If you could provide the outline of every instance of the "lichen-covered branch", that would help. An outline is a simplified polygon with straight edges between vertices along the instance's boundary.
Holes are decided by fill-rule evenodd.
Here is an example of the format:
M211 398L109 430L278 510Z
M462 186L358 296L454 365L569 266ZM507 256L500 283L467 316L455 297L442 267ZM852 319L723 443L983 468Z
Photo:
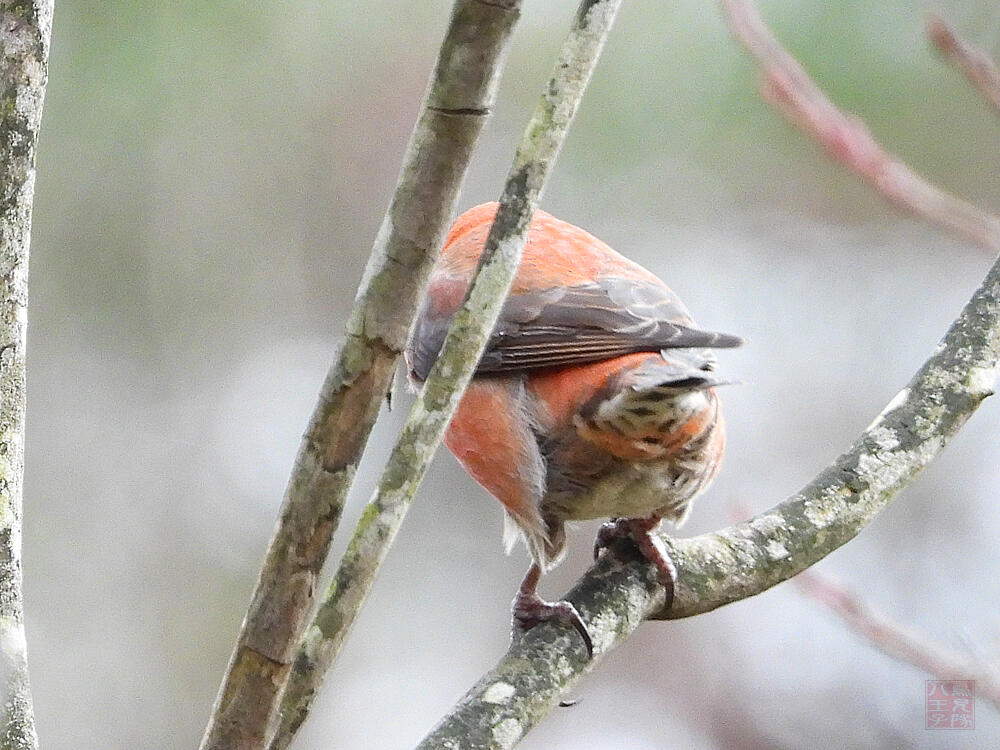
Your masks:
M36 149L46 83L53 8L52 0L4 1L0 3L0 749L30 750L38 746L29 680L23 610L21 549L26 389L25 368L28 289L28 265L32 204L34 195Z
M598 562L566 597L577 606L595 643L595 661L625 638L645 619L672 619L696 615L757 594L797 574L854 537L936 455L992 391L1000 349L1000 265L998 261L925 365L843 455L800 491L781 504L748 521L717 532L686 539L663 538L679 573L671 608L663 610L664 594L652 565L636 560L621 544ZM593 666L572 644L573 631L545 622L529 631L464 698L420 746L420 750L444 750L448 748L510 748Z
M943 680L960 679L976 680L978 693L1000 711L1000 673L970 656L963 655L912 631L871 608L860 597L843 586L811 570L802 573L794 579L799 588L811 597L821 602L841 618L850 629L870 642L875 648L894 659L914 666Z
M799 573L857 535L916 474L933 459L993 390L1000 356L1000 264L998 260L926 363L846 452L791 498L750 520L710 534L687 539L662 538L679 572L673 602L664 610L664 593L653 566L635 558L635 550L620 542L589 571L566 597L578 608L594 641L595 659L588 662L574 645L573 632L554 623L541 623L513 645L496 666L477 683L419 746L419 750L512 748L606 652L620 643L645 619L672 619L696 615L759 593ZM741 0L724 0L739 36L763 62L779 96L771 97L793 120L831 149L835 156L898 205L992 249L996 249L998 220L992 215L947 195L890 157L875 144L864 125L838 111L766 29L752 5Z
M982 50L962 40L945 20L933 14L928 14L926 22L926 29L928 36L943 56L955 65L995 108L1000 113L1000 70L992 59Z
M556 707L563 696L610 651L628 638L641 622L663 605L665 593L652 567L639 558L634 550L619 544L602 557L564 598L574 603L586 623L594 645L594 659L587 659L574 630L549 623L537 625L514 642L498 664L479 680L418 746L416 750L508 750L516 745L528 731Z
M493 105L508 39L520 12L520 0L457 0L404 161L396 189L373 248L346 330L345 340L327 376L292 469L279 518L237 643L200 747L206 750L263 748L277 725L279 701L299 641L314 609L314 590L359 460L392 377L425 284L457 206L457 197L475 144Z
M754 4L748 0L722 0L733 32L746 48L761 64L765 78L762 87L763 96L778 108L790 121L823 146L830 156L853 171L889 201L933 223L952 230L993 252L1000 250L1000 219L945 192L922 177L878 144L862 120L839 110L810 78L803 68L779 43L765 24Z
M285 749L305 717L327 669L335 658L371 586L419 484L481 356L516 273L530 221L622 0L586 0L579 10L553 72L519 146L500 201L497 217L489 234L475 278L445 340L440 355L411 410L374 495L364 513L323 603L297 654L282 708L282 722L271 744L271 750Z
M669 541L669 548L679 569L680 579L672 609L657 616L670 618L691 616L758 593L798 573L853 538L942 448L993 390L1000 351L1000 263L996 263L930 358L904 389L900 391L855 443L795 496L746 522L709 535Z

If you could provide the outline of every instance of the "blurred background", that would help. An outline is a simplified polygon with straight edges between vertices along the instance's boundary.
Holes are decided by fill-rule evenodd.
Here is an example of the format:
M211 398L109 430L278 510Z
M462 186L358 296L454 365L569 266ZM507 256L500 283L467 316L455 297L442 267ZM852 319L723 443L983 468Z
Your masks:
M24 542L28 638L39 733L45 748L191 748L200 738L269 537L294 453L337 342L391 190L452 3L297 2L58 0L39 158L31 265L30 390ZM990 266L988 254L894 211L766 107L756 92L757 69L732 39L714 2L626 2L541 205L651 268L679 293L702 326L746 336L748 346L722 355L722 369L747 383L723 393L730 438L727 464L681 533L698 535L785 499L850 443L923 361ZM821 606L787 583L751 600L687 621L646 624L579 685L575 708L557 710L522 743L524 748L979 748L999 745L1000 717L980 698L974 731L924 731L924 674L874 651ZM414 745L507 647L509 603L526 565L526 552L501 553L501 508L442 450L413 506L371 598L295 747L404 748ZM889 0L813 4L768 0L761 7L775 31L840 105L863 116L882 143L941 186L989 208L1000 206L999 119L958 73L937 58L923 37L924 2ZM996 659L1000 624L998 405L990 399L944 454L859 537L817 567L863 594L869 605L952 649ZM465 185L462 209L498 196L516 143L575 10L576 0L526 0L496 107ZM377 426L333 552L337 559L412 398L399 392L398 405ZM936 6L971 41L1000 53L1000 15L994 2L938 0ZM541 587L550 598L562 594L587 566L594 523L572 532L570 557Z

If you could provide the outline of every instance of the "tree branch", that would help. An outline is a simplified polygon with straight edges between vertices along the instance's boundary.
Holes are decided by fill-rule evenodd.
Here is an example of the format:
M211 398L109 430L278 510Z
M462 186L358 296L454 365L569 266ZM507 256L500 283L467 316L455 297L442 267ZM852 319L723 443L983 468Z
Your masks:
M474 146L492 106L509 35L519 15L520 0L457 0L404 161L396 189L373 248L338 355L327 376L291 473L279 518L236 645L202 741L203 750L263 748L277 723L279 702L297 646L313 609L316 578L323 564L359 460L391 380L433 263L455 212L458 194Z
M753 3L748 0L722 0L732 31L762 66L765 78L762 84L762 95L785 115L787 119L824 147L830 157L852 170L889 201L933 223L951 230L993 252L1000 250L1000 221L994 216L936 187L878 144L862 120L839 110L809 77L798 62L781 46L767 27Z
M24 458L26 333L28 292L28 265L32 204L34 195L36 149L46 83L53 8L52 0L13 1L0 2L0 194L0 386L0 748L34 749L38 746L30 688L23 611L21 544Z
M663 538L679 574L671 607L663 610L664 594L652 565L637 559L635 550L620 542L589 571L566 597L577 606L594 640L595 659L588 661L574 633L551 623L541 623L516 642L492 670L483 677L423 741L418 750L513 747L605 653L626 639L643 619L672 619L696 615L762 592L804 570L857 535L916 474L933 459L993 390L1000 351L1000 261L996 263L929 359L848 450L792 498L746 522L690 539ZM998 219L940 191L880 149L862 123L838 111L774 39L749 3L723 0L739 37L765 65L777 105L795 122L829 148L838 159L898 205L990 248L996 248Z
M536 626L483 677L419 746L419 750L444 750L448 748L509 748L557 704L559 699L607 652L624 640L645 619L671 619L693 616L757 594L797 574L854 537L936 455L991 392L1000 351L1000 265L998 261L947 334L934 355L844 454L790 499L742 524L688 539L663 538L679 573L672 608L662 611L664 592L656 581L656 571L620 544L602 558L566 597L577 606L593 638L596 658L589 663L572 631L547 623Z
M952 651L917 634L868 606L855 593L810 569L797 576L794 581L806 594L822 603L841 618L850 629L867 640L878 650L894 659L914 666L943 680L972 679L977 682L977 692L1000 711L1000 674L984 666L974 659Z
M531 219L622 0L585 0L565 41L552 76L522 138L502 194L498 212L487 239L477 271L464 302L456 314L441 351L415 403L383 473L380 483L363 515L328 592L297 655L282 706L282 722L269 748L283 750L307 716L313 699L353 623L396 534L422 478L484 350L516 274Z
M941 54L963 73L970 82L979 90L998 112L1000 112L1000 70L992 59L982 50L962 40L948 23L940 17L929 13L926 19L926 33Z

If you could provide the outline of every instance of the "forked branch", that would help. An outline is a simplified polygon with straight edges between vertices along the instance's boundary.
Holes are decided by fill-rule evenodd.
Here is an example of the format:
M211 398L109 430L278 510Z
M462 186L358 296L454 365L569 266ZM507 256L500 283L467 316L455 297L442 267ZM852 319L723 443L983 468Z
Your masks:
M700 614L759 593L799 573L851 539L939 453L993 389L1000 352L1000 264L998 260L924 365L847 450L793 497L746 522L690 539L663 538L679 572L672 606L663 610L664 595L652 566L636 558L634 551L620 545L598 562L566 597L578 607L594 640L596 658L588 662L574 645L574 634L550 623L542 623L516 642L495 667L478 682L419 746L420 750L513 747L605 653L626 639L643 619L672 619ZM882 149L861 121L838 110L774 38L751 3L740 0L722 0L735 33L765 68L765 94L796 124L828 149L835 160L854 171L886 198L915 214L995 251L999 235L997 217L941 191Z
M292 470L278 521L237 642L202 741L202 750L261 750L277 726L279 703L299 641L313 612L316 585L357 466L393 374L433 263L456 211L458 193L475 143L492 108L509 35L519 14L520 0L457 0L404 161L397 186L373 248L340 351L327 376Z
M754 4L748 0L723 0L732 31L761 65L763 74L762 95L793 123L821 145L834 160L853 171L887 200L932 223L951 230L993 252L1000 250L1000 221L994 216L938 188L878 144L862 120L839 110L811 79L802 67L779 43L764 22Z
M585 0L581 5L548 84L522 138L500 199L500 205L464 303L456 314L441 351L415 403L389 459L375 494L364 512L328 592L298 653L282 708L283 719L270 750L285 749L304 719L325 673L336 656L372 584L420 482L484 350L516 273L532 216L595 66L622 0Z

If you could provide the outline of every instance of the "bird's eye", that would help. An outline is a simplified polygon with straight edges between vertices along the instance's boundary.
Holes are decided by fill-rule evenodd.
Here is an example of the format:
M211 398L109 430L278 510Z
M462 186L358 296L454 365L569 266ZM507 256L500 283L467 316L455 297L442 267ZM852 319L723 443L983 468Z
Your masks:
M703 371L715 371L715 362L707 362L702 365L700 369Z

